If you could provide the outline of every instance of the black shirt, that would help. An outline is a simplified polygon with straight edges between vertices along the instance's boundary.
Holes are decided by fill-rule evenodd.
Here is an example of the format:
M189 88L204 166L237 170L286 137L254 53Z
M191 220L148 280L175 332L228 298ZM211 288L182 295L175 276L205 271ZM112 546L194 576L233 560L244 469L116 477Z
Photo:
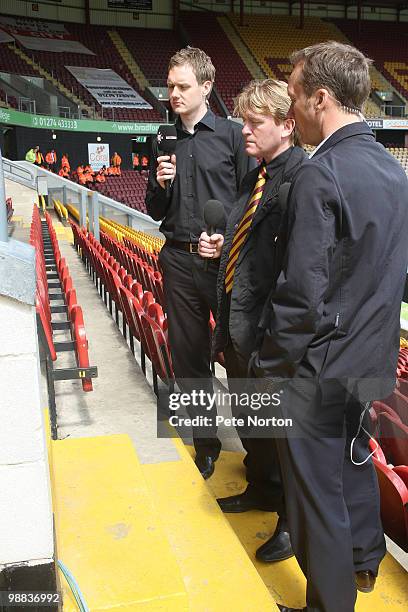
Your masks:
M172 185L170 197L166 197L166 190L159 185L156 179L157 157L160 155L156 141L154 141L146 198L146 205L148 213L154 220L163 220L160 230L168 238L188 242L197 242L202 231L206 229L203 214L204 204L210 199L216 199L223 203L227 218L234 204L241 182L248 171L254 167L255 161L248 157L245 151L240 125L236 122L216 116L209 109L205 116L195 125L193 134L185 131L179 116L176 122L177 133L176 158L177 173Z

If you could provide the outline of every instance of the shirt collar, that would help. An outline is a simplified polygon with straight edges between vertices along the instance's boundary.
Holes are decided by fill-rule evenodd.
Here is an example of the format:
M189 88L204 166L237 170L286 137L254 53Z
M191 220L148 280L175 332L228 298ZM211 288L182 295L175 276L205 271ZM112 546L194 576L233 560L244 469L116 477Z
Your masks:
M293 150L293 147L291 146L269 162L267 164L263 161L266 167L268 178L273 178L274 172L277 168L285 164Z
M202 119L194 126L195 130L201 125L207 127L213 131L215 131L215 115L209 108L206 113ZM177 130L184 131L180 115L178 115L175 123Z
M321 141L317 147L310 153L309 158L310 159L313 157L324 144L332 135L332 134L336 132L332 132L332 133L328 135L325 139Z

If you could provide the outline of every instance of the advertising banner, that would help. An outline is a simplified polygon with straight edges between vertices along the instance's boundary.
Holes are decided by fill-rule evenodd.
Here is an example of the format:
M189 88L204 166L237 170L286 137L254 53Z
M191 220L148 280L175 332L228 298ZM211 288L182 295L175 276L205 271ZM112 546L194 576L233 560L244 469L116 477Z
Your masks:
M8 17L0 17L0 36L7 35L17 40L26 48L36 51L46 51L64 53L77 53L91 55L96 55L81 43L73 38L66 29L63 24L44 22L37 22L29 19Z
M110 69L103 69L88 67L66 66L66 67L82 86L86 88L102 107L108 107L136 108L141 109L152 109L152 106L147 102L123 79L115 72Z
M97 171L105 165L107 167L110 165L109 144L97 143L88 143L88 162L93 170Z
M82 119L72 119L53 116L31 114L6 108L0 107L0 125L13 125L32 128L43 129L60 130L74 132L111 133L117 134L119 133L133 135L141 134L156 135L157 131L161 124L150 122L119 122L98 120Z

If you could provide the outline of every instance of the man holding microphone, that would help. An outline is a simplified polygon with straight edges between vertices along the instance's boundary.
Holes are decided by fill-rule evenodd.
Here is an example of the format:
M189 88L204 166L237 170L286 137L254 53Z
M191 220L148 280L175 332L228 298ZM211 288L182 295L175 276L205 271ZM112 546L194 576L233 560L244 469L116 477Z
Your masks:
M230 394L244 392L248 372L248 362L255 345L257 328L263 307L280 271L285 245L280 231L284 205L279 193L281 185L290 181L306 156L300 147L295 146L295 121L287 116L291 103L285 83L268 79L250 83L236 99L235 113L245 121L242 129L247 153L262 162L243 181L237 206L230 215L225 235L213 234L210 238L205 232L200 236L199 253L204 258L221 258L218 291L219 305L213 350L224 353ZM288 531L278 458L274 441L267 437L249 437L240 431L241 441L247 453L244 460L248 485L244 493L217 500L223 512L236 513L255 509L279 512L278 525L272 537L257 550L257 558L265 562L280 561L293 555ZM233 414L240 416L240 406L232 405Z
M210 199L218 199L224 206L227 217L233 206L242 180L252 166L252 160L246 155L240 126L236 123L214 115L207 105L215 77L215 69L209 57L200 49L188 47L179 51L170 59L168 77L169 100L173 110L178 116L176 121L177 141L175 155L160 155L158 144L154 142L146 198L147 212L156 220L162 220L161 229L167 240L160 254L160 264L163 274L166 309L169 325L169 339L175 376L182 392L204 389L208 393L212 393L211 355L209 325L210 312L217 313L216 282L218 272L218 261L211 262L206 270L204 260L198 256L198 240L205 226L203 212L205 203ZM195 413L192 406L189 410L191 416L204 414L213 418L214 426L203 431L193 429L193 434L197 466L204 478L210 477L214 470L214 463L220 452L221 444L216 435L215 409L208 411L206 406L201 406Z

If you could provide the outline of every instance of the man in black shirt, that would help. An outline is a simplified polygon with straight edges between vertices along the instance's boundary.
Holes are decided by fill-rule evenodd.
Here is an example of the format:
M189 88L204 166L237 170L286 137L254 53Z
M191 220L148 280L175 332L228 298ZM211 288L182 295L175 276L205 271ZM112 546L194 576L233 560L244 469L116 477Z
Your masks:
M236 123L216 116L209 110L207 102L215 78L215 69L209 57L202 50L189 47L181 50L172 57L169 64L168 83L170 102L173 110L178 116L176 123L178 137L175 156L159 155L157 143L154 144L146 198L147 211L155 220L162 220L161 229L167 240L160 254L160 263L163 273L166 308L169 324L169 337L174 371L179 385L183 391L203 390L212 394L209 321L210 311L216 314L216 282L219 263L213 262L205 269L203 260L198 255L198 239L205 226L203 215L204 206L208 199L217 199L223 203L227 216L234 204L241 181L253 164L245 152L240 126ZM216 435L215 418L216 412L203 405L197 409L189 408L190 416L205 415L213 418L214 427L203 431L193 427L193 435L196 452L196 464L205 479L212 475L221 445ZM171 192L165 190L165 181L171 181Z
M237 206L228 220L225 236L217 233L210 237L204 232L200 237L199 252L202 257L221 258L220 271L218 279L218 310L214 344L214 352L224 352L229 388L232 397L246 391L249 359L256 345L257 328L263 308L280 272L286 244L280 231L283 212L279 194L280 185L289 182L306 157L302 148L293 145L295 124L293 118L287 118L291 103L285 83L268 79L250 83L237 98L235 111L244 120L243 133L248 154L263 161L243 181ZM272 435L269 427L253 436L239 429L240 438L247 453L244 460L248 485L244 493L217 500L223 512L243 512L254 509L276 511L279 516L278 526L271 538L257 550L257 558L265 562L274 562L293 556L287 524L278 457L274 441L267 437ZM235 402L231 407L234 416L239 417L246 411Z

